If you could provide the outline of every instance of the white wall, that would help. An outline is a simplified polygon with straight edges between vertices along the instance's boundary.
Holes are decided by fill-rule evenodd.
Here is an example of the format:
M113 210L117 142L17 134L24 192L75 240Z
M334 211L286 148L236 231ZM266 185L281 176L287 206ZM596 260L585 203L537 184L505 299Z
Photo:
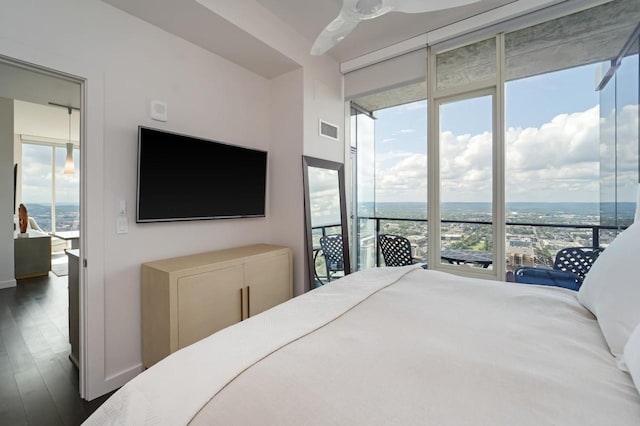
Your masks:
M307 279L304 240L304 216L302 172L302 155L310 156L342 163L344 159L345 125L342 76L338 64L327 55L317 57L309 54L312 43L290 28L276 16L254 0L235 2L221 0L210 4L216 13L283 53L302 66L302 76L298 76L298 70L272 80L272 92L274 109L272 113L273 143L283 147L289 165L286 172L279 173L284 179L273 184L288 190L277 203L273 200L271 207L278 224L273 237L294 248L295 287L294 294L302 293ZM319 135L319 122L320 118L340 127L339 141L334 141ZM288 127L285 138L278 138L284 127ZM301 103L289 104L294 101L292 92ZM298 126L298 119L302 119L302 130Z
M298 295L304 292L307 279L305 272L305 249L302 170L302 157L303 147L301 142L304 138L303 109L299 107L303 101L303 71L300 69L283 75L272 80L271 85L271 133L272 147L270 165L270 182L272 187L277 186L278 190L271 193L270 212L275 222L271 238L274 243L287 245L293 249L294 267L294 294Z
M281 20L254 0L245 0L241 2L220 1L210 5L218 14L288 56L294 61L302 65L304 72L304 111L304 155L340 162L344 161L343 145L344 141L344 128L342 75L339 70L339 65L327 55L313 56L309 54L312 42L306 39L289 27ZM320 118L340 127L340 141L331 143L329 139L319 136L318 123Z
M0 289L15 286L14 253L13 222L14 212L13 189L13 140L14 136L13 131L13 100L4 98L0 98Z
M102 173L86 170L88 181L94 178L92 196L100 198L93 206L103 205L103 213L89 207L92 217L102 221L103 241L93 241L94 252L102 255L88 259L94 271L104 269L104 380L111 387L120 385L139 371L141 356L139 267L146 261L259 242L279 243L294 247L296 295L304 289L304 246L301 157L311 136L308 128L324 109L339 104L337 115L342 114L341 81L337 63L324 59L305 65L305 74L300 69L270 81L97 0L0 0L0 55L3 44L13 46L14 58L22 56L14 46L24 46L31 56L45 58L74 67L89 64L104 81L88 81L89 87L101 84L102 104L94 105L89 97L89 115L103 112ZM136 146L138 124L268 150L270 171L266 218L135 225ZM325 82L334 101L308 101L311 85L307 74ZM148 118L149 102L152 98L167 101L169 121L164 124ZM119 199L127 201L130 233L122 235L114 233ZM337 116L325 118L344 127ZM89 281L88 291L100 287ZM85 149L91 151L92 141L88 140ZM90 324L89 334L97 333Z
M305 69L305 78L304 85L305 95L304 99L305 111L305 132L304 155L328 160L340 163L344 163L345 126L344 121L344 103L342 95L342 79L328 78L330 77L313 69ZM337 141L319 135L319 119L321 119L339 127L339 140Z

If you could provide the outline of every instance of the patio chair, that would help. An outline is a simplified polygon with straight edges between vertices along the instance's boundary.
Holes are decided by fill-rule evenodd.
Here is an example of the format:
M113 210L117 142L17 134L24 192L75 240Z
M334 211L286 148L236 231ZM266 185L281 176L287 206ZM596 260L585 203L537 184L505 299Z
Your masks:
M416 263L423 263L422 259L413 257L410 241L406 238L398 235L386 234L380 234L378 237L378 243L386 266L397 267L410 265Z
M562 287L578 291L586 275L597 258L604 249L589 247L571 247L560 250L556 255L553 269L529 267L521 267L515 270L515 282L525 284L533 284Z
M326 271L327 275L327 280L330 281L335 273L340 271L344 272L343 242L341 234L330 234L320 238L320 245L325 258Z

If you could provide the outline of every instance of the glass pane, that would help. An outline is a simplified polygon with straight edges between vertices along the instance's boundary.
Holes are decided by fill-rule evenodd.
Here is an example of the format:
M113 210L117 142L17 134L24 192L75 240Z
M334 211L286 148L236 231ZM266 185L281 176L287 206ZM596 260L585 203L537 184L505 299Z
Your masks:
M420 101L376 111L375 132L375 210L376 217L386 218L417 219L427 220L428 172L427 163L427 100Z
M52 232L51 201L52 203L52 147L32 144L22 144L22 202L26 207L28 211L28 215L35 220L37 224L44 232Z
M357 266L359 270L376 267L376 246L377 248L375 226L376 221L373 219L368 219L358 218L358 262Z
M80 187L79 182L80 177L79 160L79 149L73 149L74 167L74 174L66 174L63 172L66 159L66 148L56 147L55 150L56 165L55 169L56 177L55 183L56 207L55 211L56 217L56 232L64 231L79 230L79 191Z
M411 244L411 252L414 262L423 263L427 263L428 251L428 224L426 220L380 220L380 234L386 234L399 235L407 238ZM381 266L384 266L384 259L381 254L380 259Z
M531 226L506 226L506 248L507 270L511 271L520 266L552 266L555 255L560 249L575 246L591 246L593 242L592 228L584 229L571 226L599 224L600 202L600 121L599 94L594 89L595 77L601 66L593 64L511 81L506 84L505 179L506 218L507 224L526 223ZM550 226L558 224L568 226L561 228Z
M492 262L493 240L492 192L493 100L491 95L444 104L440 108L440 158L441 240L442 262L478 267L489 267Z
M616 98L615 75L604 88L599 92L600 118L600 143L599 147L600 163L600 224L608 226L615 226L617 217L616 208L616 143L615 136ZM603 71L609 68L603 66Z
M639 176L639 117L639 105L640 101L639 78L640 73L638 47L632 50L637 53L624 58L621 65L616 74L616 112L617 116L616 125L617 186L616 190L617 198L617 226L626 227L632 224L636 207Z
M488 79L496 79L496 39L493 38L444 52L436 55L436 66L437 90L462 87L471 83Z
M375 142L374 137L375 131L374 120L366 115L361 114L357 116L357 144L358 148L357 169L357 180L358 216L363 217L374 216L375 192Z
M376 263L375 252L376 248L375 233L375 221L367 218L374 217L375 197L375 142L374 137L375 129L374 120L369 116L359 113L356 118L357 160L357 175L356 179L357 185L357 212L358 220L357 239L355 240L357 253L357 270L375 267Z

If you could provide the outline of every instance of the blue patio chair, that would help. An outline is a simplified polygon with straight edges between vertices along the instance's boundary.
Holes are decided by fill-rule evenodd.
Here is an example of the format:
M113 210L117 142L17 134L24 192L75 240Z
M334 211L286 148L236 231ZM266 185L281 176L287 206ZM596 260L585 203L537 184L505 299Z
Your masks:
M553 269L530 267L519 267L515 272L515 283L532 284L562 287L578 291L586 275L597 258L603 249L590 247L571 247L560 250L556 255Z

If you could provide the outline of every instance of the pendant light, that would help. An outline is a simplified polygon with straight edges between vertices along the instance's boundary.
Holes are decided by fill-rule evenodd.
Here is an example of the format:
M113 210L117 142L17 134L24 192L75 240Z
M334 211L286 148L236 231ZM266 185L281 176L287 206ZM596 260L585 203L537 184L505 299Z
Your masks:
M66 174L74 174L75 172L73 157L73 144L71 141L71 125L72 109L68 107L69 119L69 141L66 145L66 159L64 168L63 173Z

